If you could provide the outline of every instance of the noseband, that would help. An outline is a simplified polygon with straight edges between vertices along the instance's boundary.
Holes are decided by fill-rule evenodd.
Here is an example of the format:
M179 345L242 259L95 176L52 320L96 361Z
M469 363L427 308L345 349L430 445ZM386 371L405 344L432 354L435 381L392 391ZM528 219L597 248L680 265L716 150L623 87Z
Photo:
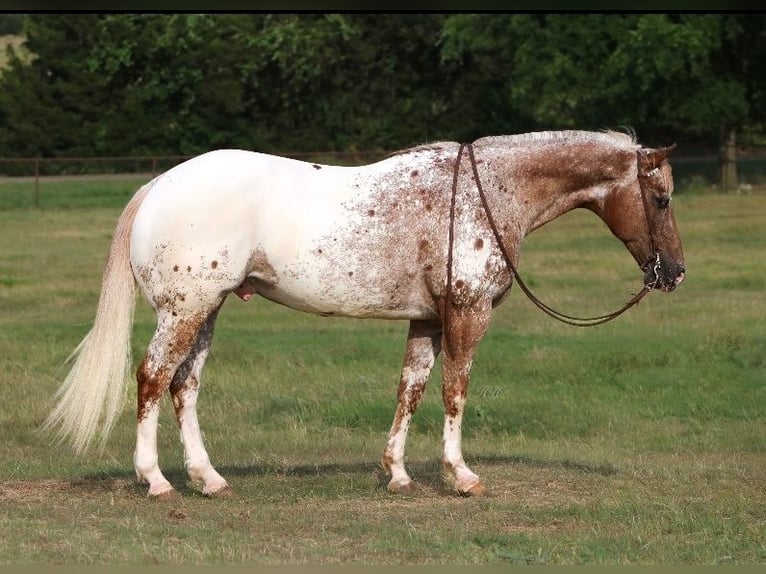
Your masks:
M506 263L517 283L526 296L541 310L556 320L573 326L586 327L595 326L613 320L641 301L641 299L656 287L659 281L660 261L660 254L655 245L654 235L649 219L648 203L639 178L641 194L650 237L651 250L654 255L644 266L644 271L653 263L654 280L647 284L622 307L614 312L594 317L578 317L565 314L555 310L535 296L520 276L502 239L483 190L477 167L472 144L463 142L459 149L454 169L450 213L450 223L448 241L447 280L444 319L444 330L448 330L452 292L452 278L455 212L456 198L460 164L464 149L468 150L474 179L484 211L496 241Z

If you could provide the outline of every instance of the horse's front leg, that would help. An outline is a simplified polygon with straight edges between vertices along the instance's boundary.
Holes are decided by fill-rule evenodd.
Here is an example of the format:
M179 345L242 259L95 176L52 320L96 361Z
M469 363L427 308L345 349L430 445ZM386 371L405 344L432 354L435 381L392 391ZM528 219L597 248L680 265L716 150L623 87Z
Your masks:
M404 464L404 452L407 435L411 419L419 404L436 357L440 353L441 341L441 325L437 322L411 321L398 391L398 404L381 465L392 475L387 487L391 493L410 493L414 488L414 484L406 471Z
M442 394L445 410L445 420L443 434L443 466L446 477L461 495L470 496L485 494L485 488L476 474L468 468L463 458L461 443L462 418L467 395L470 371L473 358L480 342L489 327L491 308L491 301L485 301L478 305L467 308L453 307L450 312L448 327L443 336L443 381Z

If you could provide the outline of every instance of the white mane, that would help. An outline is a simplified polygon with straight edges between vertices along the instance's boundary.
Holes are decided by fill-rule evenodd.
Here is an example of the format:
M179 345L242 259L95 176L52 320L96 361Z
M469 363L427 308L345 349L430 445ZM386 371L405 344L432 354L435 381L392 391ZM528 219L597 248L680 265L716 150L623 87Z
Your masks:
M543 144L561 142L597 142L630 148L638 148L637 138L634 130L629 127L624 127L625 132L612 130L596 131L572 130L531 132L519 134L491 136L479 138L472 143L476 147L486 147L497 146L510 147L534 144ZM428 142L392 152L388 157L417 152L430 151L440 152L446 149L456 148L459 144L455 142Z
M582 131L576 130L534 132L520 134L483 137L475 141L474 145L478 147L499 145L506 146L516 146L539 143L540 144L569 141L576 142L587 142L596 141L626 147L637 147L635 131L627 127L627 133L609 130L601 132Z

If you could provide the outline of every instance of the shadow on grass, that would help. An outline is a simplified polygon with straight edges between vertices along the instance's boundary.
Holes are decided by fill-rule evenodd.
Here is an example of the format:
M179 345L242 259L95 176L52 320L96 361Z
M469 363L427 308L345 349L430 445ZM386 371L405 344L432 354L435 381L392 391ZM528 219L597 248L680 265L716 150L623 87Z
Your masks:
M242 465L223 465L216 467L224 477L316 477L331 475L341 475L376 476L379 488L386 490L388 475L378 462L360 462L293 465L274 463ZM613 464L593 464L566 459L560 460L548 460L525 456L477 456L466 459L469 466L516 466L549 469L563 469L586 475L614 476L619 472ZM137 482L133 471L115 470L86 475L69 483L72 489L93 492L111 492L120 491L142 497L146 497L146 486ZM456 494L444 484L440 461L410 461L407 465L408 471L418 483L442 494ZM185 470L176 467L167 469L164 473L182 496L200 494L189 482Z

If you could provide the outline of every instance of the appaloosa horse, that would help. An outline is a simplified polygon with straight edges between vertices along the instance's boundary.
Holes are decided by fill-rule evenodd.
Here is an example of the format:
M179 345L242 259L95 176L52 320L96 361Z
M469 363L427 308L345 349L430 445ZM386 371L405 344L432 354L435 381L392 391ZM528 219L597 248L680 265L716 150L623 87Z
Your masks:
M389 491L406 492L414 486L402 463L407 432L437 355L443 350L443 466L458 493L481 494L485 487L462 459L461 424L473 356L489 325L492 310L509 293L522 239L535 229L578 206L593 210L625 245L643 271L646 287L672 291L684 278L682 248L671 209L672 177L666 158L672 148L646 149L625 134L566 131L481 138L468 147L449 142L429 144L401 151L377 163L359 167L335 167L240 150L215 150L176 166L142 187L127 205L118 222L107 261L94 326L73 354L77 358L57 394L58 402L46 422L81 451L92 442L100 428L104 441L121 409L130 361L130 340L137 284L157 314L157 328L138 369L136 472L154 498L174 493L158 466L157 437L160 400L169 389L181 433L187 471L207 495L227 492L229 486L209 462L195 410L201 375L221 305L231 292L246 300L255 294L295 309L326 316L410 320L396 410L382 462L390 474Z

